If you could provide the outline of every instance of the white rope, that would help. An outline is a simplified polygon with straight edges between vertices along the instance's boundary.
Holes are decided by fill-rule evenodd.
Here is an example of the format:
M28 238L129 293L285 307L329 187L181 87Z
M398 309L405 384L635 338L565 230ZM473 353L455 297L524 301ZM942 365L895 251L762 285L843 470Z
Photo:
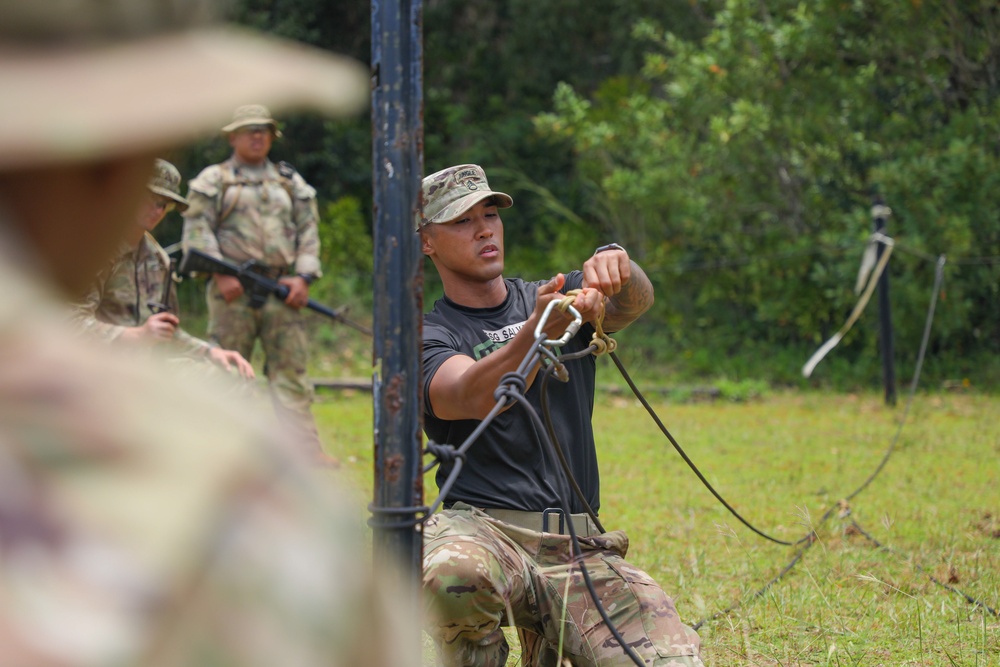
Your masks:
M818 364L843 338L860 316L867 304L886 266L894 245L894 240L876 231L870 238L865 250L855 290L857 292L860 285L864 283L867 274L868 281L865 289L845 324L813 354L803 367L802 372L803 376L808 378ZM871 259L875 254L876 243L882 243L887 247L872 270L871 265Z

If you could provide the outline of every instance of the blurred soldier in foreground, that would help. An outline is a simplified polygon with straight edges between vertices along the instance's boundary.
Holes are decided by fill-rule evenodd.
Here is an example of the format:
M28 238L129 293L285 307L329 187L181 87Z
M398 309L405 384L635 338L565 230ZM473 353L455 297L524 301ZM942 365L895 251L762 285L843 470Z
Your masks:
M143 200L134 229L129 230L115 257L92 284L84 299L76 305L75 320L84 330L105 340L130 344L167 345L170 353L196 359L206 359L247 379L253 379L255 375L252 366L239 352L224 349L195 337L181 329L177 306L176 287L172 277L173 269L169 256L152 235L153 231L171 210L178 207L182 212L189 205L180 192L181 176L173 164L157 158L153 176L147 185L148 194Z
M258 103L237 107L231 122L221 128L234 152L227 161L204 168L188 185L189 208L184 214L184 248L191 247L238 265L252 261L252 271L288 286L289 292L283 303L267 294L245 293L238 277L216 273L208 284L209 336L221 345L249 357L258 339L265 355L265 369L275 410L299 443L299 449L320 465L337 465L323 450L312 413L313 389L308 377L308 340L302 310L309 298L309 285L320 275L318 223L316 192L287 162L273 163L268 158L273 140L282 135L268 108Z
M410 626L389 615L381 589L358 557L364 550L359 511L327 492L328 479L295 464L274 439L275 426L234 402L216 402L214 386L182 386L164 364L84 339L65 326L66 298L78 298L132 226L157 154L217 127L238 101L252 96L277 108L308 107L333 115L361 110L367 96L367 73L353 62L246 33L201 27L210 9L203 0L79 0L71 4L0 0L0 313L0 665L67 666L127 665L300 666L416 664L404 640Z

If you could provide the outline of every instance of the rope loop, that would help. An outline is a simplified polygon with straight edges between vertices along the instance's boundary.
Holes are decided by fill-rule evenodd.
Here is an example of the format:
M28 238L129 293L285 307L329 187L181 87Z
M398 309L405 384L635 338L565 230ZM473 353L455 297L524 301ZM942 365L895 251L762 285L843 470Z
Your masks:
M591 346L594 347L593 356L599 356L614 352L617 348L617 341L604 332L603 327L603 322L605 315L605 305L603 300L602 300L599 312L593 323L595 330L591 340ZM557 307L560 311L565 313L569 306L574 304L576 297L583 291L580 289L575 289L567 292L565 297L560 301Z
M493 396L495 400L499 401L507 397L512 393L512 389L523 395L527 389L527 383L525 378L516 372L508 372L503 375L497 388L494 392Z
M428 440L425 445L425 452L434 456L439 462L446 463L452 462L457 459L465 459L464 453L460 453L453 445L447 444L441 444Z
M575 297L583 290L578 289L574 290L570 290L558 303L557 308L560 312L565 313L571 305L575 304Z

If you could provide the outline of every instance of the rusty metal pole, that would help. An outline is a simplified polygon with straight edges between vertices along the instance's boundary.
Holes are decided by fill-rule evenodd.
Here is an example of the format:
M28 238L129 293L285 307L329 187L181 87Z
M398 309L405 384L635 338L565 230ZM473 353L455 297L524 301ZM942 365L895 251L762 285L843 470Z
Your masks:
M421 0L372 0L372 105L374 232L374 355L373 362L375 499L371 505L375 567L389 563L400 566L413 594L418 594L422 559L422 539L416 525L422 504L420 366L422 294L422 259L414 223L421 215L420 185L423 168L422 37ZM409 603L417 605L416 595Z

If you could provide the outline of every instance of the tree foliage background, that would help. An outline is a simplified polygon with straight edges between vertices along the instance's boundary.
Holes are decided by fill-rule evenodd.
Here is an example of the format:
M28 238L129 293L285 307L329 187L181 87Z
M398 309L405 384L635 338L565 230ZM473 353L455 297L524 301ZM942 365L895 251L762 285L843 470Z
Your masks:
M856 301L853 289L863 247L872 229L870 207L877 194L893 209L887 232L898 242L889 266L899 377L912 373L939 254L947 255L944 284L931 339L927 370L933 382L970 377L981 386L995 386L1000 376L1000 69L1000 7L987 0L929 2L889 0L717 0L425 0L423 7L425 172L465 161L484 165L494 187L512 193L517 205L504 213L509 275L539 278L578 267L598 244L618 240L642 264L658 289L655 309L628 337L632 358L683 377L750 377L800 384L799 369L814 349L841 326ZM290 161L320 191L327 279L316 285L330 298L371 303L371 130L368 118L336 122L303 116L288 118L273 157ZM236 21L370 61L370 2L358 0L238 0ZM812 379L852 387L879 383L875 303ZM187 177L229 153L220 139L203 142L174 157ZM426 304L441 294L433 270L427 270ZM179 233L176 224L163 230L167 241Z

